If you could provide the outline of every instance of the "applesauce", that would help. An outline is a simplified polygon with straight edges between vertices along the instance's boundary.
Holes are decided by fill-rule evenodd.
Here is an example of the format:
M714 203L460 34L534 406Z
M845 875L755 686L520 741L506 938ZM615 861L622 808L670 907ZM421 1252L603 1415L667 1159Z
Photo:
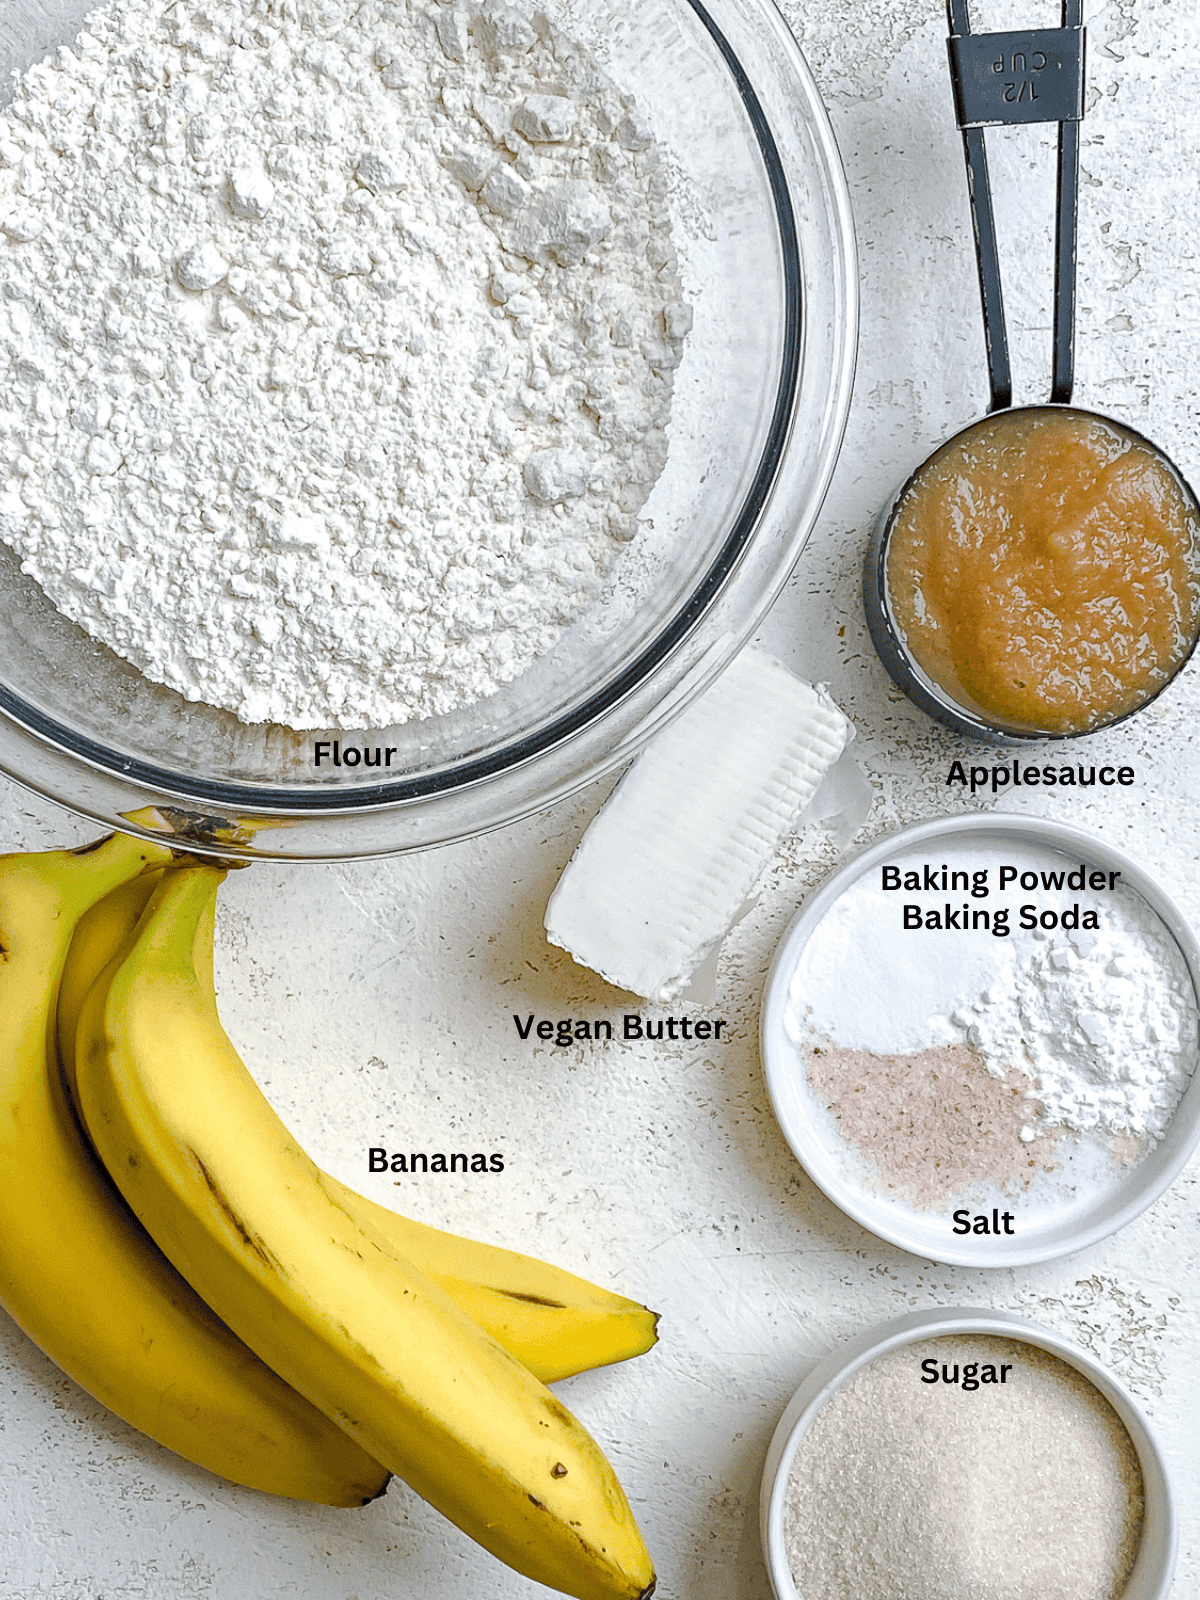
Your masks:
M888 597L896 624L917 664L950 696L1001 725L1048 734L1076 734L1115 721L1152 697L1185 662L1200 627L1200 515L1191 492L1163 456L1138 435L1106 419L1072 409L1029 408L992 415L949 441L913 476L893 513L886 562Z

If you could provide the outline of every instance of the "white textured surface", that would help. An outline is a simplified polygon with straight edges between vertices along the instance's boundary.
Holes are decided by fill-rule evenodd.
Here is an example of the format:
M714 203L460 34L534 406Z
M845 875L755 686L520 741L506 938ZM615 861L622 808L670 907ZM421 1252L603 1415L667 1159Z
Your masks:
M799 900L835 859L818 835L779 851L764 893L724 950L715 1009L733 1024L728 1045L541 1046L518 1042L511 1015L618 1017L635 1006L546 945L540 926L546 900L602 790L482 841L398 862L337 868L254 868L231 879L223 903L220 981L230 1028L277 1103L320 1158L341 1176L445 1225L535 1251L648 1300L664 1313L660 1347L629 1367L571 1381L562 1391L611 1451L658 1560L662 1600L769 1600L757 1537L758 1473L774 1422L813 1360L867 1325L916 1306L991 1304L1033 1317L1083 1344L1133 1389L1158 1424L1179 1484L1183 1540L1174 1600L1200 1594L1200 1266L1197 1165L1122 1235L1045 1267L993 1273L933 1266L879 1243L837 1212L797 1169L768 1111L754 1037L759 991L773 947ZM969 753L893 691L867 640L857 591L864 534L879 503L933 443L981 409L985 388L960 146L948 119L941 7L928 0L804 0L787 8L830 99L855 202L863 264L864 324L857 396L845 452L821 523L761 641L807 679L825 682L859 729L855 750L880 791L871 831L971 804L943 785L950 759ZM495 1567L399 1488L364 1513L318 1511L251 1497L178 1462L97 1410L6 1322L0 1325L0 1598L13 1600L519 1600L540 1591ZM1146 430L1200 481L1200 404L1194 375L1200 328L1195 172L1200 164L1200 23L1179 2L1122 0L1089 16L1092 93L1084 127L1078 397ZM1079 799L1027 789L1004 803L1093 827L1159 873L1199 922L1200 760L1191 741L1200 711L1200 668L1194 666L1146 715L1086 742L1087 757L1135 764L1137 785ZM991 141L1004 228L1029 276L1008 286L1019 386L1032 398L1047 371L1050 158L1035 134ZM368 1146L503 1149L507 1170L494 1180L420 1180L403 1190L364 1171ZM6 785L0 792L0 846L47 845L85 836L73 822ZM1019 11L981 5L980 25L1051 22L1056 8L1029 0ZM37 0L6 0L0 38Z

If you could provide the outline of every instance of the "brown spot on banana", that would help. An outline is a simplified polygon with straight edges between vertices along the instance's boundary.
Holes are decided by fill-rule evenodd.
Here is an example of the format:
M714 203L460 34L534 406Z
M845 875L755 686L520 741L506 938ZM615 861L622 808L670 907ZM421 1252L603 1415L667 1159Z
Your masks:
M233 1208L202 1160L193 1149L188 1152L193 1157L202 1176L219 1209L244 1243L272 1271L278 1271L278 1263L262 1242L253 1235Z
M563 1462L557 1462L551 1470L552 1477L558 1479L568 1475L568 1468Z
M553 1309L566 1309L566 1304L553 1299L503 1288L498 1288L493 1291L500 1295L515 1301L531 1304Z
M567 1410L554 1396L547 1393L542 1399L551 1415L561 1424L569 1428L575 1427L575 1420Z

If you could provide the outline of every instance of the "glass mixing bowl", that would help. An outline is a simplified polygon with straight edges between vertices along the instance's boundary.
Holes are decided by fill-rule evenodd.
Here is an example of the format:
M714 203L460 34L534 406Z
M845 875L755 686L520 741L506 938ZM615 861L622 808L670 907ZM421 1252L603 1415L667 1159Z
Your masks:
M219 836L222 855L333 859L413 850L469 836L535 811L627 759L638 745L707 685L748 638L784 584L816 520L840 446L849 402L857 333L856 265L847 188L827 116L804 58L771 0L650 0L630 10L565 0L546 8L642 106L671 163L675 232L695 321L677 377L666 467L641 515L645 526L599 596L544 658L494 695L452 714L360 734L253 726L155 684L60 616L4 546L0 554L0 769L42 794L109 825L147 804L198 818L199 838ZM0 67L24 66L52 44L66 42L89 8L79 0L56 0ZM391 751L386 767L366 766L363 752Z

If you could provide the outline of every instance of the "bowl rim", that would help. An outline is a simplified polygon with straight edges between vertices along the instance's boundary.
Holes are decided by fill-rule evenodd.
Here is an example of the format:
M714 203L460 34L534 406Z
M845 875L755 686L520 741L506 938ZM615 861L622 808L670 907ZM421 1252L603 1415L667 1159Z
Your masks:
M839 1210L880 1239L919 1257L951 1265L995 1269L1030 1265L1063 1256L1096 1243L1128 1225L1166 1191L1187 1164L1200 1141L1200 1038L1196 1066L1171 1118L1172 1146L1151 1176L1145 1171L1151 1152L1140 1163L1143 1176L1120 1204L1097 1205L1091 1222L1003 1254L948 1233L944 1240L918 1236L867 1190L818 1162L809 1149L808 1126L789 1103L788 1087L798 1068L785 1052L783 1022L796 965L816 926L845 890L889 856L920 844L981 835L999 842L1006 838L1071 854L1081 851L1095 862L1120 871L1123 884L1136 892L1158 916L1181 952L1200 1007L1200 942L1182 911L1163 886L1134 859L1102 837L1071 824L1021 813L991 811L928 819L886 833L853 854L805 899L778 942L764 985L759 1028L760 1055L769 1098L783 1137L811 1180Z
M785 311L779 372L770 419L750 483L736 518L703 578L644 648L592 694L540 728L481 753L454 760L424 774L402 774L383 782L305 789L264 782L187 776L141 757L128 757L53 720L0 684L0 716L35 744L40 757L79 764L100 779L127 785L138 797L208 805L241 815L281 817L296 821L348 819L470 793L527 770L650 689L654 674L689 642L734 580L778 484L790 445L808 333L802 259L788 170L761 99L721 28L700 0L685 0L725 63L752 128L774 205ZM823 451L792 556L793 562L816 519L833 473L847 421L857 347L858 295L855 248L848 187L828 115L802 52L770 0L742 0L775 37L822 168L841 300L847 321L834 349ZM663 721L654 702L644 714L645 731L617 733L610 752L593 753L587 768L502 816L413 844L331 852L335 855L383 854L469 836L535 811L599 776L628 755ZM699 692L749 636L790 575L791 561L737 629L721 637L719 653L689 685L689 694ZM53 800L73 804L68 794L5 764L11 776ZM85 802L84 812L110 821L112 816ZM657 698L672 701L672 684L665 684Z
M1081 1347L1060 1334L1005 1309L948 1306L911 1312L862 1330L817 1364L797 1389L776 1426L765 1457L759 1500L760 1537L774 1600L806 1600L792 1577L784 1540L785 1497L791 1469L807 1429L823 1407L846 1381L883 1353L929 1338L958 1335L989 1335L1013 1339L1041 1348L1075 1368L1108 1400L1127 1431L1136 1452L1142 1476L1145 1510L1137 1558L1120 1600L1169 1600L1179 1538L1176 1498L1164 1453L1150 1422L1128 1388Z

